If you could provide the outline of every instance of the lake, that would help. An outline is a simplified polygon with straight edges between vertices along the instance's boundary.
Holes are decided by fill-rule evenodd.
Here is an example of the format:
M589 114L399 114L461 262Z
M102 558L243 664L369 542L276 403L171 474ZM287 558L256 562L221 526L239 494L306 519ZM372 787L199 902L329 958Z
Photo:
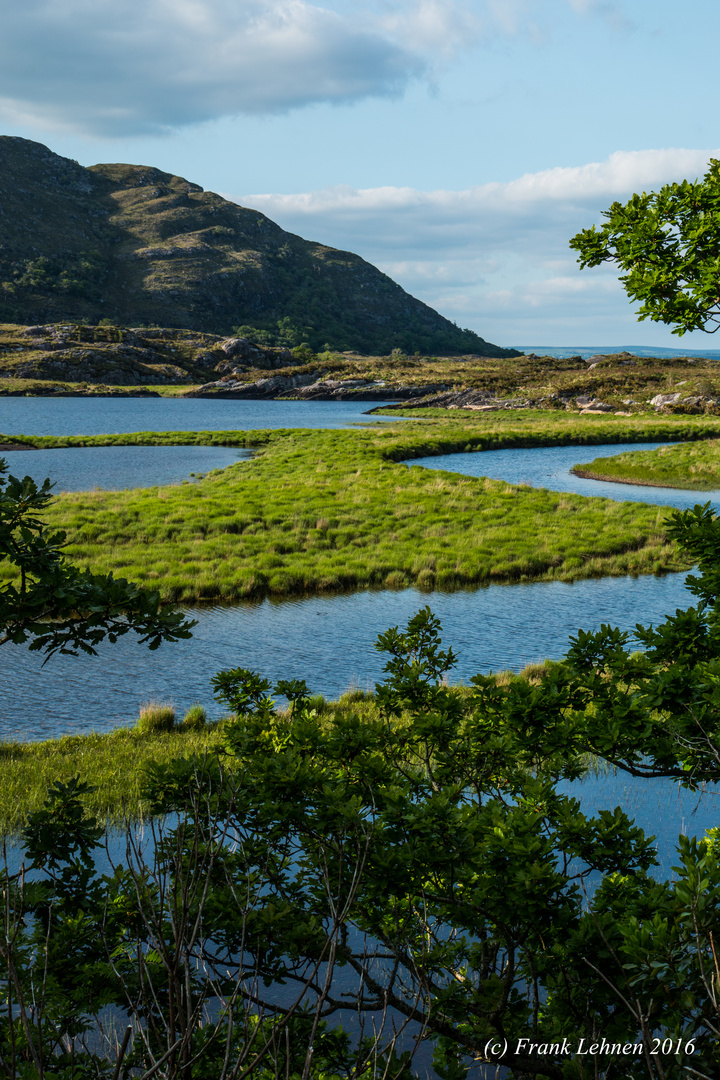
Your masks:
M382 676L383 659L372 647L378 633L393 625L402 625L426 603L442 620L444 639L460 655L453 679L465 681L479 671L523 668L526 664L564 655L570 634L607 622L631 631L637 621L658 622L669 612L692 603L681 574L663 576L491 586L467 592L377 591L191 610L198 622L193 639L148 652L127 637L100 650L100 657L54 657L43 666L41 658L21 647L5 646L2 651L4 679L0 738L34 740L134 724L140 705L150 700L174 702L180 713L196 701L205 704L211 715L220 715L210 692L210 678L220 669L239 666L254 668L270 678L304 678L313 690L333 699L351 686L372 687ZM4 433L83 434L139 430L213 430L292 426L339 427L363 421L363 403L175 400L171 399L0 399L0 428ZM592 458L660 444L567 447L493 451L416 459L411 464L551 488L682 507L717 495L589 481L571 475L570 466ZM232 448L188 447L139 448L113 447L8 453L13 473L18 460L27 461L33 475L60 478L60 461L68 460L68 470L58 489L165 483L236 461L244 452ZM677 832L700 832L716 821L716 799L706 796L701 802L665 781L637 781L611 774L587 780L580 790L586 807L622 804L648 831L660 834L662 873L667 873ZM123 455L135 450L173 452L166 457L150 455L141 466L140 457ZM107 472L101 474L91 455L104 450Z
M251 456L251 451L234 447L192 446L132 446L78 447L8 452L5 457L11 474L20 477L30 475L39 484L48 476L53 482L55 494L65 491L80 491L98 488L111 490L172 484L192 479L192 474L204 474L214 469L220 469Z
M651 450L676 444L665 442L639 443L598 446L573 446L526 448L450 454L412 459L407 465L435 469L441 469L475 477L484 476L514 484L525 484L557 491L609 498L618 501L638 501L681 509L710 500L714 504L720 504L720 491L696 491L591 480L574 475L569 471L575 465L625 452L640 450Z
M7 435L91 435L154 431L243 430L289 428L342 428L358 423L386 423L399 421L397 417L380 418L367 415L369 410L388 402L239 400L223 400L172 398L104 398L86 397L53 399L30 397L0 398L0 433Z

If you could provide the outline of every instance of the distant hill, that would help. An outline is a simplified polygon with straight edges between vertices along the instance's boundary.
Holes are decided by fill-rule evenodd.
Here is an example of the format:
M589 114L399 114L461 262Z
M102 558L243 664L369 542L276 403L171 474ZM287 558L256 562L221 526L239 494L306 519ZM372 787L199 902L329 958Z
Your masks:
M310 242L285 231L260 212L241 207L182 178L145 166L106 164L85 168L35 142L13 137L0 137L0 322L35 324L65 320L183 328L220 335L236 333L268 346L291 347L306 341L315 349L329 348L387 355L395 348L407 353L509 357L519 355L515 350L504 350L442 317L357 255Z

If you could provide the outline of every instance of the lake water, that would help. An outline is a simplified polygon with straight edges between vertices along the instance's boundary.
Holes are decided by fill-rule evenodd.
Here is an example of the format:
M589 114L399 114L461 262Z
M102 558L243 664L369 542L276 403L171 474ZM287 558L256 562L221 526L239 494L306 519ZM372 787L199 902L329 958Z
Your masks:
M191 479L191 473L206 473L214 469L221 469L237 461L251 456L251 451L234 447L210 446L110 446L106 447L78 447L8 452L5 457L11 475L22 477L29 475L39 484L48 476L54 484L54 492L91 490L95 488L112 490L174 484Z
M270 679L305 678L312 690L334 699L351 686L370 688L382 677L383 657L372 648L377 635L391 625L401 625L426 603L442 620L444 640L460 655L453 679L466 681L476 672L521 667L548 657L560 658L567 649L569 634L607 622L631 631L637 621L659 622L667 613L692 602L680 573L663 577L611 578L569 584L556 582L511 586L495 585L473 592L423 594L414 589L374 592L190 611L199 621L192 640L163 646L154 654L134 643L129 636L100 650L99 657L52 657L43 668L41 658L20 647L4 646L3 738L31 740L134 724L140 705L150 700L175 703L180 713L195 702L202 702L214 718L221 714L211 695L210 678L218 670L238 666L254 668ZM605 775L576 788L588 808L622 805L647 831L660 837L663 873L672 863L672 845L680 831L701 832L717 822L718 801L708 797L701 801L666 781L635 781L623 775Z
M607 622L631 631L638 620L647 624L691 603L682 574L490 587L468 592L424 594L414 589L276 601L193 610L198 622L192 641L164 646L152 654L127 637L100 650L100 657L54 657L43 666L41 658L20 647L4 646L1 655L4 678L0 738L32 740L134 724L140 705L150 700L174 702L180 713L197 701L218 716L208 682L219 669L240 666L254 668L271 679L304 677L313 690L333 699L351 686L372 687L382 676L383 659L372 647L377 634L392 625L402 625L426 603L442 620L444 639L460 656L453 678L465 681L478 671L520 669L528 663L564 655L570 634ZM214 430L293 426L340 427L362 421L365 403L208 401L191 399L0 399L0 430L7 434L84 434L139 430ZM172 482L237 460L243 452L233 448L199 447L142 448L114 447L8 453L12 471L59 479L58 489L75 490L93 486L119 487ZM592 458L661 444L492 451L413 460L418 465L562 490L682 507L720 495L599 483L572 476L570 466ZM638 783L624 776L604 775L581 786L584 807L623 805L647 831L659 834L664 874L672 861L672 844L679 831L700 832L717 820L717 799L707 795L701 802L664 781ZM127 451L162 451L144 457Z
M525 448L450 454L412 459L407 465L435 469L441 469L475 477L481 476L563 492L572 492L587 496L598 496L620 501L639 501L682 509L709 500L714 504L720 504L720 491L706 492L599 481L578 477L569 471L575 465L629 451L650 450L675 444L664 442L608 445L604 446L576 446Z
M0 397L0 433L7 435L91 435L154 431L246 430L288 428L343 428L356 423L378 423L397 422L397 417L380 418L367 415L368 411L386 402L356 402L186 399L182 398L21 398Z

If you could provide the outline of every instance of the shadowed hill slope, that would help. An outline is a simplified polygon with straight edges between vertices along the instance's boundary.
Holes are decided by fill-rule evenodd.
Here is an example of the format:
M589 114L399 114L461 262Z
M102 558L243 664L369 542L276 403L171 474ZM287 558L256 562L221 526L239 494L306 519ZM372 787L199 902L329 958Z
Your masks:
M108 319L120 324L152 324L227 335L240 326L243 335L270 346L293 346L305 340L316 349L331 348L386 355L394 348L413 353L454 355L515 356L520 354L491 345L471 331L458 328L357 255L310 242L285 231L260 212L244 208L185 180L151 167L111 163L85 168L37 143L15 137L0 137L0 321L27 323Z

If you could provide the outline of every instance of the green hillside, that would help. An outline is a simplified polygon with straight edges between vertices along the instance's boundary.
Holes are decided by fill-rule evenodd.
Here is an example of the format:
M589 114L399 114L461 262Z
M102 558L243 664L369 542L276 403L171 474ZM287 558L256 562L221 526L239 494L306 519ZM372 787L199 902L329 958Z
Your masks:
M291 347L306 341L315 349L330 348L388 355L395 347L409 353L511 357L520 354L491 345L471 331L461 329L419 301L361 257L289 234L258 211L243 208L182 178L145 166L106 164L85 168L37 143L14 137L0 137L0 322L32 324L62 321L96 323L104 318L121 325L157 325L223 335L236 333L268 346Z

